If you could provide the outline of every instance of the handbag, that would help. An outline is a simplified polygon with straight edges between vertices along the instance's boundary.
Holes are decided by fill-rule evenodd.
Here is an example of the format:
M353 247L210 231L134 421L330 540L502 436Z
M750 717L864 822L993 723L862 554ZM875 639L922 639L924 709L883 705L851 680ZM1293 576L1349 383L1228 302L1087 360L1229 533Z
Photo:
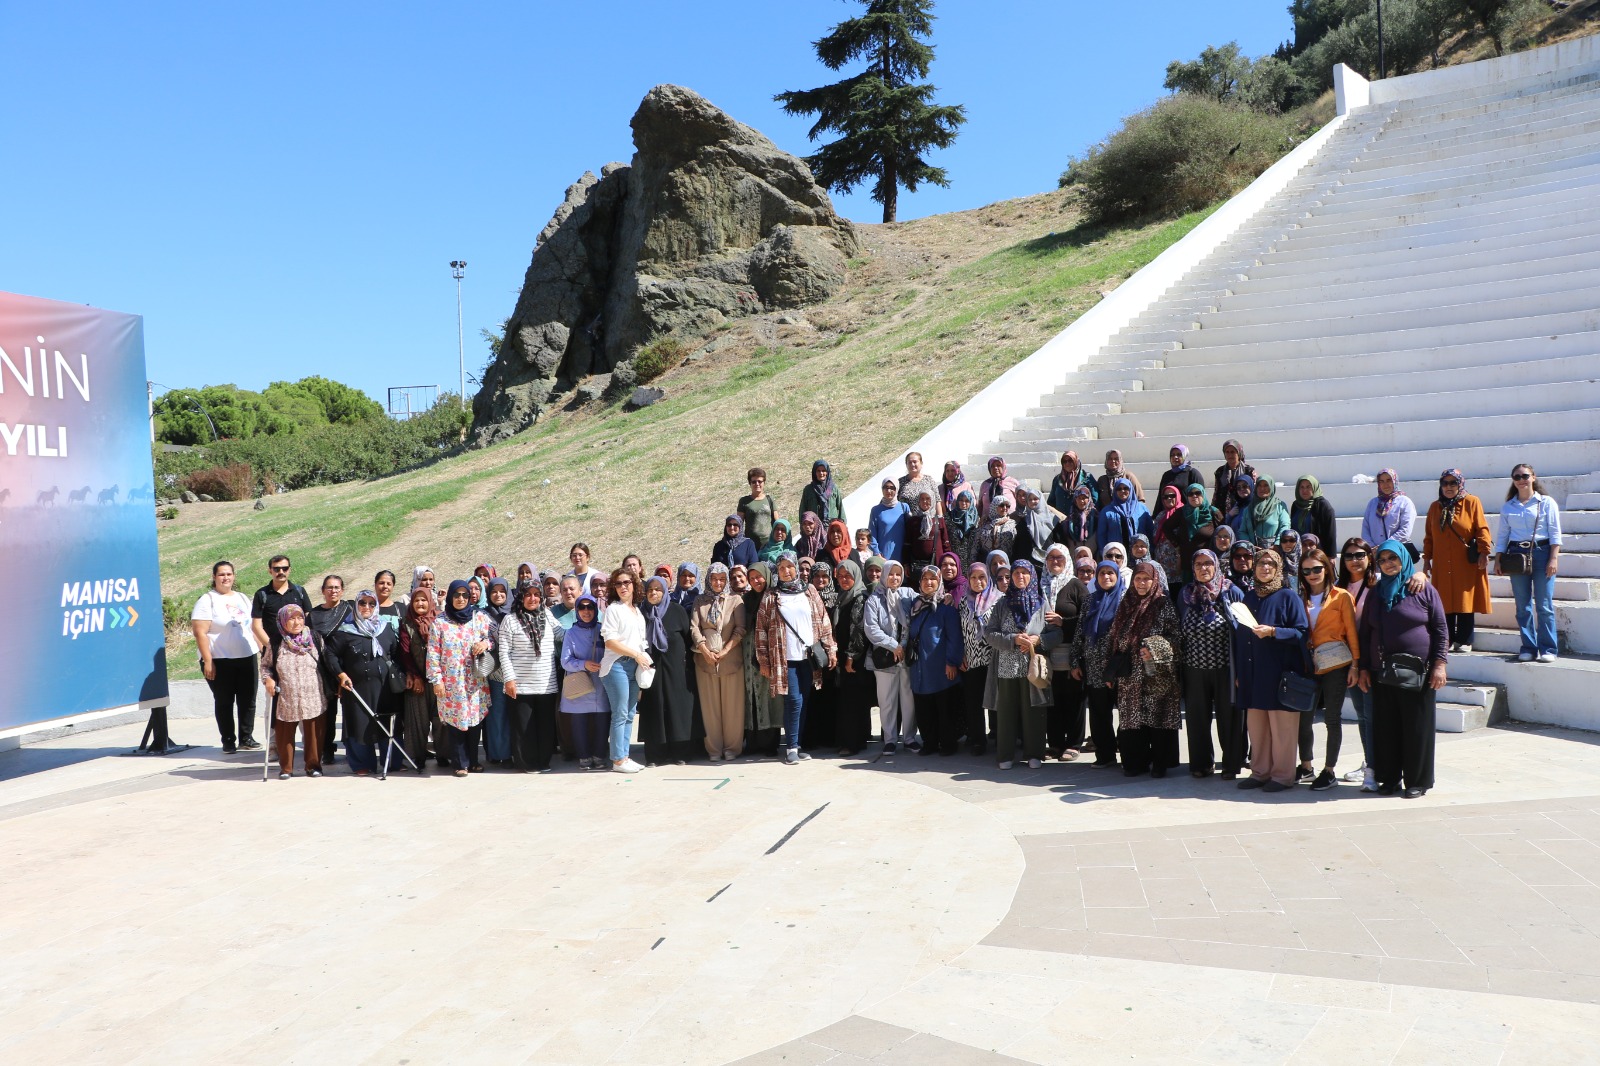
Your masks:
M636 680L641 690L650 688L656 676L656 668L653 666L640 666L636 672Z
M886 670L894 668L897 664L893 651L873 645L870 651L872 664L876 670Z
M1378 683L1405 690L1418 691L1424 687L1427 670L1427 664L1420 656L1404 653L1389 655L1380 651L1382 663L1378 678Z
M498 665L493 650L491 649L473 657L473 669L476 676L480 679L488 679L495 671Z
M806 648L807 654L812 663L814 669L822 669L826 668L829 656L825 647L819 642L812 642ZM778 612L780 619L795 637L799 641L801 637L797 630L782 613L780 608Z
M1530 540L1517 542L1508 542L1506 551L1499 553L1497 560L1500 571L1504 576L1527 576L1532 574L1533 551L1537 537L1538 526L1542 511L1542 505L1535 513L1535 522Z
M1043 654L1034 653L1029 656L1027 679L1034 687L1041 689L1049 689L1052 684L1052 672L1049 660Z
M1313 662L1314 672L1320 675L1342 666L1347 666L1354 661L1353 653L1345 641L1328 641L1317 646L1313 652Z
M595 688L593 678L587 670L580 670L565 674L562 681L562 697L570 699L578 699L592 694Z
M1279 700L1287 711L1310 712L1316 705L1319 684L1313 679L1295 672L1286 671L1280 677L1278 694Z
M1113 679L1120 679L1132 676L1134 667L1132 652L1114 652L1108 658L1104 676Z
M386 690L389 694L398 695L405 692L407 687L407 678L403 669L395 665L391 664L385 683Z

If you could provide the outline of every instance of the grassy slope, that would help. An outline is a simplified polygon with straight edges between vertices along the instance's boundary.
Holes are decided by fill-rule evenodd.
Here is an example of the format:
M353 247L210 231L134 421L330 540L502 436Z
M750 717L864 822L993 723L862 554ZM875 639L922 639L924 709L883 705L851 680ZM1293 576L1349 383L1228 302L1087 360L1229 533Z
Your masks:
M744 469L764 465L782 506L792 513L812 458L829 458L841 483L851 488L1003 370L1022 358L1198 223L1205 213L1122 231L1078 228L1065 196L1053 193L887 227L861 227L870 255L853 265L848 288L792 326L767 318L736 323L719 334L716 351L661 378L668 399L632 414L614 408L561 413L516 439L412 473L372 482L305 490L273 498L262 513L245 503L190 506L161 528L163 591L188 604L205 586L211 562L224 557L237 563L246 592L265 580L265 558L280 550L293 556L296 579L313 586L328 571L342 572L351 591L364 586L380 566L406 574L415 563L431 565L444 579L488 559L505 571L521 560L560 563L572 541L585 540L604 564L635 550L650 562L703 558L742 488ZM188 664L192 655L174 654L173 664Z

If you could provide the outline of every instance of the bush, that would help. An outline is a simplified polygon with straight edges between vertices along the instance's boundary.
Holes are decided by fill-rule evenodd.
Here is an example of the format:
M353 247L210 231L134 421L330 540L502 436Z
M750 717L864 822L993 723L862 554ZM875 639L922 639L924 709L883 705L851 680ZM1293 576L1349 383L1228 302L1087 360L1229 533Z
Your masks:
M182 631L188 629L189 619L189 612L178 599L163 596L162 605L164 629L168 632Z
M671 336L662 336L639 348L632 359L637 381L642 384L654 380L670 369L683 363L692 351L691 345L681 339Z
M1127 118L1112 136L1069 164L1060 184L1081 186L1088 222L1107 223L1186 213L1210 205L1244 187L1297 143L1297 122L1291 117L1263 114L1235 104L1181 92Z
M185 476L180 483L182 487L198 495L207 495L218 501L238 501L252 498L255 493L256 479L249 463L234 463L195 471Z

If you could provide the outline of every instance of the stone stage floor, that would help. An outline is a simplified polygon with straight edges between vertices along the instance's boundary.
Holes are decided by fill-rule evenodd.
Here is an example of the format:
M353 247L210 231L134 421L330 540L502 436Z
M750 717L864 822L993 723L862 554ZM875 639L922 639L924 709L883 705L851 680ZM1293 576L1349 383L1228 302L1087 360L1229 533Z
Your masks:
M353 779L340 766L323 779L261 780L261 762L206 746L160 759L114 757L137 743L140 728L127 725L0 753L0 1060L17 1063L906 1063L1493 1063L1593 1063L1600 1016L1600 736L1514 726L1439 738L1439 787L1418 801L1335 792L1241 793L1219 779L1130 779L1080 763L1004 772L968 756L675 766L628 777L597 772ZM180 739L213 742L204 719L173 724ZM1361 751L1352 725L1344 738L1348 770Z

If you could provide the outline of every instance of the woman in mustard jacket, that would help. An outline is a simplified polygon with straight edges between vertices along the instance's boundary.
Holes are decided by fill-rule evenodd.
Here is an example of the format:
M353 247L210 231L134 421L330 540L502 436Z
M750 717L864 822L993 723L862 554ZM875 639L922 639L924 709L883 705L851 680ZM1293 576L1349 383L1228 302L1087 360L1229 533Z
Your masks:
M1307 643L1319 690L1318 699L1327 734L1324 766L1311 783L1312 791L1329 790L1338 783L1335 768L1342 742L1342 713L1347 688L1353 687L1359 673L1359 640L1353 597L1338 584L1336 566L1321 549L1305 552L1300 563L1300 591L1310 623ZM1314 751L1314 711L1301 714L1299 740L1302 777L1311 775ZM1322 649L1324 663L1317 663L1317 649ZM1337 647L1341 643L1348 652L1348 657Z

